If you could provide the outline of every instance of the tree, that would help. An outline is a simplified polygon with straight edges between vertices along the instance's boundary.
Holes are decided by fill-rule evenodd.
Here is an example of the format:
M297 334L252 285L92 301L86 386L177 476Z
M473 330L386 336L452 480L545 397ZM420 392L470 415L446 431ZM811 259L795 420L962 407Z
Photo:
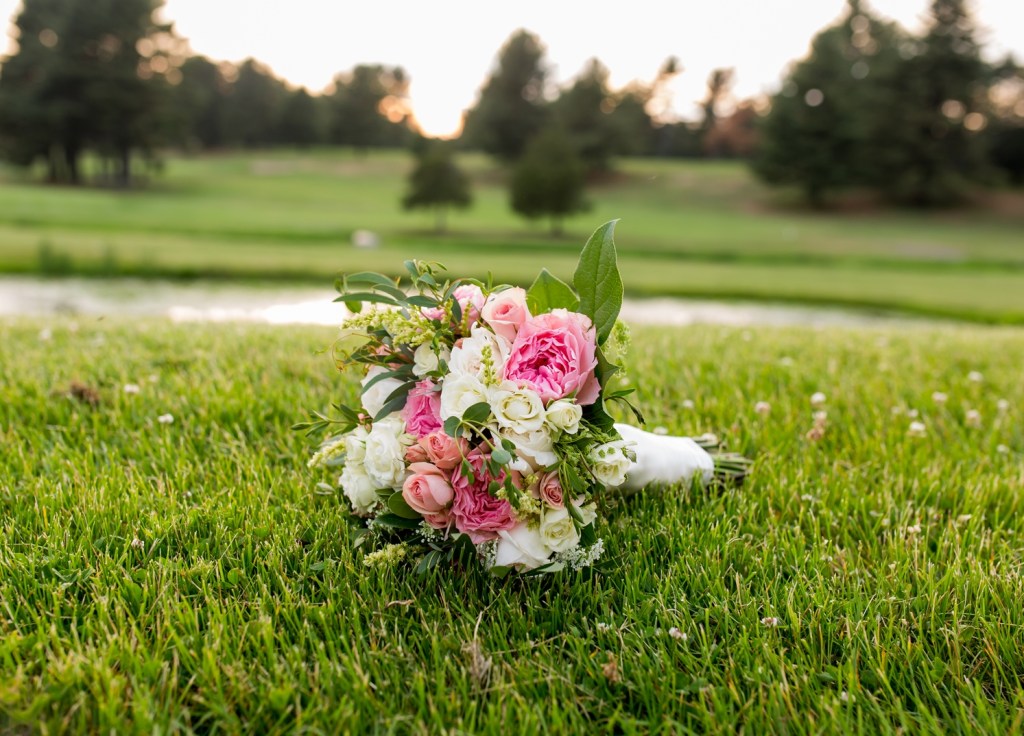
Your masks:
M153 19L163 0L25 0L16 22L20 49L5 61L0 86L0 136L15 163L28 165L43 156L48 162L51 181L80 182L79 158L89 146L115 165L117 182L127 185L131 175L131 158L134 151L151 154L159 141L167 75L174 71L174 40L170 26L158 23Z
M974 182L984 181L987 176L984 140L977 134L984 123L991 70L981 58L972 20L963 0L933 0L930 23L923 37L906 45L901 59L891 66L892 73L877 86L883 96L878 102L881 113L872 118L868 156L872 164L868 182L896 200L920 206L952 203L961 198Z
M409 79L401 67L388 68L382 65L358 65L349 73L335 76L334 89L328 100L330 108L329 138L334 144L351 146L362 152L381 145L405 145L408 134L408 108L406 100L408 93Z
M709 77L707 84L707 95L702 103L703 113L701 128L701 134L704 146L705 154L712 153L707 146L707 137L715 127L717 119L717 110L724 97L729 93L734 80L734 70L730 68L719 68L713 70Z
M446 218L449 207L467 208L472 202L469 178L455 163L450 146L436 142L427 146L417 158L417 162L409 178L409 189L402 201L404 209L432 208L435 213L437 232L442 233L446 228Z
M583 197L586 177L586 169L566 133L557 127L551 127L529 142L522 158L515 166L511 181L511 203L514 211L532 220L545 216L550 217L552 233L558 236L562 231L562 222L565 217L587 210L589 206Z
M304 87L291 92L282 109L276 139L281 143L303 147L307 147L320 141L322 137L318 106L313 98Z
M898 28L866 14L858 0L850 0L847 14L838 25L825 29L813 39L810 56L794 66L781 91L772 98L770 112L762 122L760 151L753 163L755 172L768 183L798 185L812 205L821 207L829 193L860 184L867 180L872 162L866 155L872 115L888 116L888 110L878 105L879 82L866 82L866 78L886 77L886 70L893 67L901 35Z
M181 81L171 92L171 107L174 117L174 138L188 148L212 148L224 146L228 138L226 127L226 100L230 91L230 84L223 73L221 65L203 56L192 56L184 61L180 69Z
M571 86L560 95L552 105L553 114L559 124L568 134L580 157L591 173L609 170L611 157L618 147L617 132L610 115L616 103L608 85L609 71L597 58L588 61L584 69Z
M225 125L229 142L246 147L260 147L269 145L275 142L281 115L289 93L283 81L276 77L268 67L254 59L248 58L236 70L225 101Z
M499 52L497 67L482 89L476 106L466 113L464 124L464 138L469 145L477 147L507 163L513 162L521 156L528 141L541 130L548 118L544 96L545 69L543 63L544 47L536 36L525 30L519 30L511 36Z

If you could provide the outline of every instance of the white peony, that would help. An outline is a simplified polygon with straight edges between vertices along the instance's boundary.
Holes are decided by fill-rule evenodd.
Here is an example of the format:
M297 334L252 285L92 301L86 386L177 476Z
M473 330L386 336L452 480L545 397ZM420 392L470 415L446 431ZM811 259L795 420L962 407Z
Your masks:
M371 418L375 417L383 407L387 397L402 385L401 381L395 378L387 378L379 381L363 393L361 399L363 408ZM365 387L373 378L388 371L380 366L372 366L360 384Z
M345 437L346 464L362 465L366 455L366 440L369 434L363 426L358 426Z
M510 530L503 530L498 532L500 538L497 543L494 565L504 567L518 567L524 570L532 570L549 562L551 553L544 543L539 529L529 527L525 522L521 522Z
M544 426L545 412L542 400L536 392L528 388L521 388L511 381L505 381L492 393L490 405L499 427L511 430L521 434L539 430Z
M442 381L440 415L443 420L452 417L462 417L466 410L477 403L489 403L490 391L476 376L469 374L451 374Z
M399 417L390 417L375 423L365 442L365 452L364 467L375 489L392 488L398 489L405 480L406 475L405 452L412 443L412 437L405 433L405 425Z
M553 443L550 433L543 427L537 430L521 433L508 429L500 429L500 437L510 440L515 446L517 456L528 463L531 470L539 470L550 466L556 463L558 459L554 451ZM512 469L521 469L514 465Z
M347 464L340 475L339 482L355 513L362 516L367 516L378 502L375 484L366 473L362 465L356 464Z
M486 384L495 385L502 380L505 363L511 349L511 343L482 326L476 326L472 329L471 336L463 339L458 347L452 349L448 367L452 374L473 376Z
M617 487L624 483L628 472L632 466L632 461L624 452L625 442L617 441L600 445L591 449L589 456L592 471L599 482L608 487Z
M547 409L545 419L546 424L553 429L573 435L578 432L583 411L581 406L570 399L560 399L551 403Z
M450 352L446 346L442 348L440 354L434 352L433 348L430 343L425 343L417 347L414 353L414 360L413 371L414 375L421 378L427 374L437 370L441 360L448 361L450 358Z
M580 535L568 510L564 507L559 509L545 508L539 528L539 534L544 545L556 553L565 552L577 546L580 539Z

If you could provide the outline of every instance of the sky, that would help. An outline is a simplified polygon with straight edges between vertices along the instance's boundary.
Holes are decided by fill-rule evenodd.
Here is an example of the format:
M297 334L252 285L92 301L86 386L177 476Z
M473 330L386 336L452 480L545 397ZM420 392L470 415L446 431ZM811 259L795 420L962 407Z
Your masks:
M190 43L192 50L218 60L239 61L252 55L290 82L320 92L336 74L362 62L402 66L411 77L411 106L422 129L429 135L452 135L458 131L463 110L471 106L494 64L499 47L518 28L527 28L541 37L552 81L565 84L582 69L589 58L597 56L610 70L612 87L620 87L633 80L651 81L666 58L676 56L684 69L670 87L673 115L694 119L711 69L730 66L735 69L734 96L742 98L776 90L788 63L805 55L814 33L843 14L844 0L592 0L518 0L512 3L475 0L389 0L384 2L329 0L167 0L162 13ZM1024 63L1024 0L972 0L975 17L992 58L1012 52ZM919 31L930 0L868 0L874 11ZM15 16L21 0L0 0L0 23Z

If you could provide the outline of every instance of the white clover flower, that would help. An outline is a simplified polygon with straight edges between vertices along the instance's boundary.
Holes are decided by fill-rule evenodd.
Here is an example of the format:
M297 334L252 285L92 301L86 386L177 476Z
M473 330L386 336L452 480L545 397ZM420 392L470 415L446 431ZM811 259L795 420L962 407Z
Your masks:
M363 392L361 399L362 407L371 418L375 416L381 411L388 397L397 389L404 384L398 378L385 378L378 381ZM362 387L367 386L370 381L387 371L383 366L372 366L361 382Z
M543 429L545 422L545 411L543 402L538 394L529 388L521 387L510 381L505 381L492 392L490 398L491 409L499 427L523 434Z
M926 425L922 422L918 421L914 421L909 424L908 433L909 435L917 437L923 437L926 433Z
M815 423L819 425L823 424L827 421L828 415L827 411L821 410L813 413L813 419Z
M141 389L139 385L132 383L128 383L123 386L123 391L127 394L132 395L140 393Z
M1004 413L1008 411L1010 407L1010 402L1005 399L999 399L997 402L997 409L1000 413Z
M984 378L983 374L978 371L974 370L969 372L967 376L967 380L971 382L978 383L983 382Z
M921 524L915 524L906 528L906 533L909 535L915 535L920 533L922 529Z
M1009 454L1010 448L1004 444L1000 444L996 447L996 451L1001 454Z
M157 417L157 421L161 424L172 424L174 421L174 417L171 413L167 413L161 415Z
M597 446L590 450L589 456L592 466L592 471L599 482L608 487L617 487L624 483L627 475L633 464L632 460L624 453L625 441L616 441Z
M579 424L582 418L583 408L571 399L560 399L551 403L547 408L544 419L546 424L552 429L574 435L579 431Z
M461 418L467 409L478 403L490 403L490 390L474 375L466 373L462 374L451 373L442 383L440 416L443 420L452 417Z
M684 642L688 640L687 634L676 627L671 627L668 632L670 637L677 640L684 641Z
M755 413L762 415L768 415L771 410L771 406L769 402L763 401L758 401L755 405L754 409Z
M39 332L38 337L40 341L48 341L52 339L52 330L49 328L44 328Z
M970 409L965 414L965 422L967 426L974 428L978 428L982 425L982 420L980 412L974 409Z
M824 393L819 391L814 393L810 398L810 402L813 406L817 406L822 405L827 402L827 398Z
M688 410L694 409L695 405L694 401L690 399L684 399L681 403L682 408Z
M137 537L135 537L131 540L130 547L141 550L145 548L145 542Z
M768 627L773 628L778 626L779 620L777 617L764 617L760 620L762 624Z
M919 414L918 410L914 409L910 409L906 411L906 415L910 418L913 419L918 418Z
M938 404L944 404L947 402L948 398L947 394L942 392L937 391L933 392L931 397L934 402Z

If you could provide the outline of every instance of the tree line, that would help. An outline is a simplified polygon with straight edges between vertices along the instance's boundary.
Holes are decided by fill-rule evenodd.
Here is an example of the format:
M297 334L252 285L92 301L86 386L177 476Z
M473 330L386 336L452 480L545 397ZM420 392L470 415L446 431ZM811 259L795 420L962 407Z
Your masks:
M444 192L449 204L465 206L471 199L466 178L453 167L452 148L483 150L508 167L511 205L527 217L551 216L556 230L562 217L584 208L583 184L601 178L619 156L749 157L756 173L772 184L797 185L815 205L848 188L876 190L895 200L923 204L952 202L978 183L1024 179L1024 77L1015 62L986 63L964 0L932 0L929 28L916 36L871 14L859 0L850 0L843 20L815 36L809 56L793 66L771 100L742 100L725 116L722 102L731 96L732 69L717 69L710 75L700 121L669 121L663 115L669 82L683 70L675 58L667 59L648 81L613 90L607 68L594 58L570 84L556 88L549 76L543 42L527 30L518 31L504 44L457 141L444 145L422 138L408 103L409 75L399 67L363 64L339 74L323 94L293 87L253 58L235 65L192 54L170 25L155 20L164 0L25 0L16 22L16 50L0 65L0 156L17 165L45 164L49 181L81 183L81 162L87 151L99 161L98 180L129 186L136 162L157 163L160 151L283 146L339 145L356 148L409 147L417 153L419 171L406 199L407 206L430 206Z

